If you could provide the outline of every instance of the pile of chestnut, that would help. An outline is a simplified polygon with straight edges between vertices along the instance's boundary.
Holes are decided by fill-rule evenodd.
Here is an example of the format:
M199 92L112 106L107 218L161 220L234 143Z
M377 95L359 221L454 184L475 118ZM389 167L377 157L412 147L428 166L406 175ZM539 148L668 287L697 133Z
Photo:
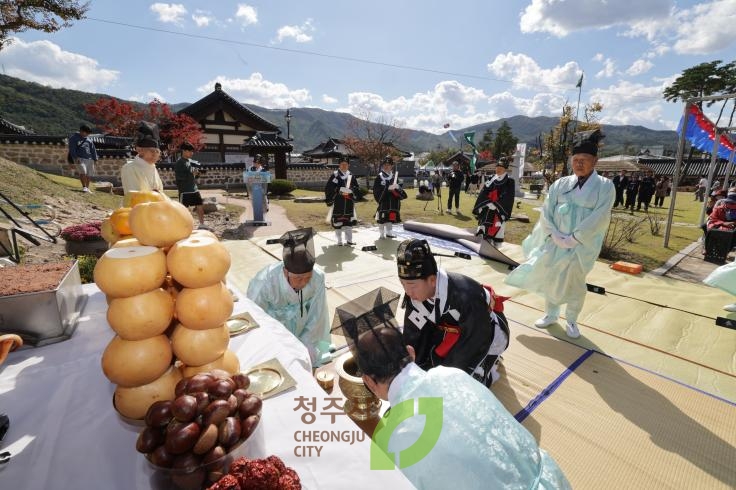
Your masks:
M208 373L202 373L180 380L175 389L176 399L156 402L149 407L145 417L146 426L139 435L135 448L145 455L152 464L158 467L179 470L171 472L174 482L185 488L198 488L207 480L216 481L227 472L225 456L253 433L259 423L262 406L262 399L249 391L250 381L247 375L240 373L231 376L227 371L215 370Z

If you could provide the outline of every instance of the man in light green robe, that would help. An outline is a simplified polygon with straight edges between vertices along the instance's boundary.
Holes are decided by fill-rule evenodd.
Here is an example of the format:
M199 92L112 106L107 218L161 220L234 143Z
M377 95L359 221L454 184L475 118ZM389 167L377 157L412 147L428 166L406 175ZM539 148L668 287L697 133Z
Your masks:
M289 231L278 240L284 245L283 261L265 267L250 281L246 295L262 308L268 314L279 321L307 347L313 366L317 367L330 360L330 333L324 274L321 270L314 268L314 255L312 241L312 228Z
M582 308L587 290L586 277L591 270L600 252L610 221L611 211L615 198L615 189L611 181L597 174L594 169L597 160L598 142L603 136L599 130L582 134L573 148L572 167L574 175L563 177L554 182L550 188L539 219L532 232L522 243L522 249L527 260L508 275L505 283L535 292L545 297L545 316L534 323L539 328L546 328L555 323L559 317L562 304L566 304L566 332L569 337L576 338L580 336L577 319Z
M508 412L491 391L462 370L440 365L425 372L415 364L413 347L404 345L398 329L378 326L361 334L355 348L364 383L379 397L390 402L391 408L379 424L373 437L371 463L390 469L395 463L418 490L555 489L571 489L570 485L561 469L550 455L539 447L533 436Z

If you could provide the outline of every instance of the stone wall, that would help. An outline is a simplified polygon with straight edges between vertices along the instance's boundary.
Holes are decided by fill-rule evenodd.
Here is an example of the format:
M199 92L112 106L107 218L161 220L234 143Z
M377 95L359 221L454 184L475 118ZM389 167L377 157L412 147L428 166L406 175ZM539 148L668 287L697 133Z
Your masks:
M17 163L44 172L77 178L76 166L66 163L67 145L60 143L28 143L0 141L0 156ZM207 170L198 176L198 185L202 188L214 188L243 187L244 164L229 164L207 163L202 166ZM329 176L334 170L335 166L330 167L320 164L291 164L287 169L287 178L300 188L322 190ZM120 169L128 159L117 156L113 157L102 156L95 166L96 177L92 180L110 182L115 186L120 186ZM160 176L166 188L176 188L172 163L162 163L158 165ZM357 175L364 175L366 169L358 163L357 165L351 165L351 171ZM413 177L404 176L404 168L401 175L409 186ZM365 177L360 176L361 187L366 187ZM273 178L273 167L271 171Z

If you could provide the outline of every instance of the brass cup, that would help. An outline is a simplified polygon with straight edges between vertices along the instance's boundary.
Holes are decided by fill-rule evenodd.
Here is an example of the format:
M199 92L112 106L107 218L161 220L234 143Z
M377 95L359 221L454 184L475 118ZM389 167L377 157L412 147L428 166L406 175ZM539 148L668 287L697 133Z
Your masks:
M346 400L343 408L346 414L352 419L356 421L362 421L374 419L378 419L381 405L381 401L366 387L361 377L357 377L358 371L358 366L351 353L347 352L339 357L336 361L336 371L338 375L338 384Z

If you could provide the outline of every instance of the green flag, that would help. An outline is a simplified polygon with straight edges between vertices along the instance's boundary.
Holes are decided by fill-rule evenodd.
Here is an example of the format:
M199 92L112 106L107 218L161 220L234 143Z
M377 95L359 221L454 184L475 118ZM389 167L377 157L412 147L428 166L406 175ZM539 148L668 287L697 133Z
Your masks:
M476 146L474 142L474 138L475 132L464 132L464 137L473 150L472 155L470 161L470 172L473 173L475 172L477 157L477 150Z

